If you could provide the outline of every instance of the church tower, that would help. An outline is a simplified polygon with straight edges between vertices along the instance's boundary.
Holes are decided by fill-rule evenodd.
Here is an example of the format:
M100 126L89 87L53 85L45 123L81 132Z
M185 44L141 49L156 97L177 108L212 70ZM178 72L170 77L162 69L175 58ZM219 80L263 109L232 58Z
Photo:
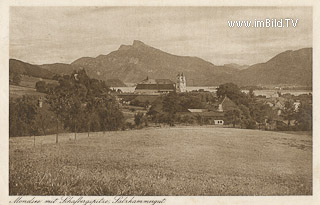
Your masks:
M180 72L177 76L176 88L176 92L186 92L186 79L183 73L180 74Z

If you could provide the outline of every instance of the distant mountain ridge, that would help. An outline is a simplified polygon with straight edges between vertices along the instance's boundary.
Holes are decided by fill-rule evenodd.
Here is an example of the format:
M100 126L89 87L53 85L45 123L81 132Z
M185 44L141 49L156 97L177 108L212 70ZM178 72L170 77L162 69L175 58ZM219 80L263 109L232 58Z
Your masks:
M52 72L48 70L42 68L36 65L29 64L19 60L14 59L10 59L9 62L9 73L16 73L22 75L26 75L48 79L52 79L55 74L55 73Z
M305 48L293 51L291 50L283 52L277 55L266 62L253 65L244 70L240 71L237 75L233 76L233 82L242 85L277 85L286 84L295 85L312 86L312 48Z
M53 77L57 74L62 76L65 75L69 75L75 70L81 69L81 67L74 66L69 64L59 63L50 64L38 65L34 65L18 60L14 59L10 59L9 64L9 70L11 74L16 73L21 75L25 75L47 79L53 79ZM103 79L106 83L107 86L114 87L126 87L126 85L119 79Z
M106 55L100 55L95 58L91 57L82 57L69 64L58 63L41 65L36 67L48 71L47 75L58 74L69 74L74 70L85 68L89 76L98 79L108 81L114 83L118 82L116 87L120 87L120 84L125 85L123 82L130 83L136 83L141 81L148 76L151 78L165 78L175 81L177 73L183 72L186 77L188 86L216 86L228 82L232 82L241 86L246 85L281 85L285 84L307 86L312 86L312 48L304 48L299 50L282 52L266 62L253 65L247 67L247 65L227 64L220 66L215 65L198 57L183 56L173 55L147 45L140 41L135 40L132 45L120 45L119 49Z

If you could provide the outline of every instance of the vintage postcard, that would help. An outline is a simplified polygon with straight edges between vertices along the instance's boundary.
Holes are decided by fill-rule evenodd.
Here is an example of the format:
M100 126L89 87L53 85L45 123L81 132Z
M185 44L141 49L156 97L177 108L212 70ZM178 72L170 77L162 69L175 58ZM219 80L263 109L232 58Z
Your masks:
M319 204L319 141L317 137L317 78L319 63L319 3L315 1L300 3L292 1L258 3L253 1L229 2L187 1L183 3L164 1L92 1L6 1L1 4L1 55L2 82L1 103L1 129L2 133L1 184L2 192L0 204L67 204L78 205L113 204Z

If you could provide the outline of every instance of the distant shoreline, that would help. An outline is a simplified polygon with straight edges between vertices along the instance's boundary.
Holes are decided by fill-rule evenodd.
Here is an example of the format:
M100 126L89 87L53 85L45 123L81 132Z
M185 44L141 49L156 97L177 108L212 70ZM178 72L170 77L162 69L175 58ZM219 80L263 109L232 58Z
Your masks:
M297 96L301 94L312 94L312 90L304 89L281 89L283 90L277 89L257 89L255 90L254 91L255 95L262 95L268 97L269 97L277 92L281 92L283 94L289 93L293 95ZM216 92L218 86L187 86L187 91L189 92L194 91L198 91L200 90L210 92ZM111 89L116 89L116 90L120 89L122 92L127 93L133 93L135 89L135 86L131 86L133 87L111 87ZM249 92L249 89L242 89L243 92Z

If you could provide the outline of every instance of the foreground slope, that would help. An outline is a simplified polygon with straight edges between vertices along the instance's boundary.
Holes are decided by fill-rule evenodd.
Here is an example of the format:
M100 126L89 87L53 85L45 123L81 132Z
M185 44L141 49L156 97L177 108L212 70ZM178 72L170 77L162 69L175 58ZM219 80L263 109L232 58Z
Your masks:
M86 133L78 134L77 141L73 140L73 134L66 134L62 136L59 145L54 144L55 136L48 136L36 137L36 148L33 147L33 139L29 137L15 138L10 138L10 161L9 165L10 171L9 181L10 195L312 195L312 147L311 135L297 134L288 134L264 131L221 128L209 128L189 127L187 128L169 128L97 133L92 133L88 138Z

